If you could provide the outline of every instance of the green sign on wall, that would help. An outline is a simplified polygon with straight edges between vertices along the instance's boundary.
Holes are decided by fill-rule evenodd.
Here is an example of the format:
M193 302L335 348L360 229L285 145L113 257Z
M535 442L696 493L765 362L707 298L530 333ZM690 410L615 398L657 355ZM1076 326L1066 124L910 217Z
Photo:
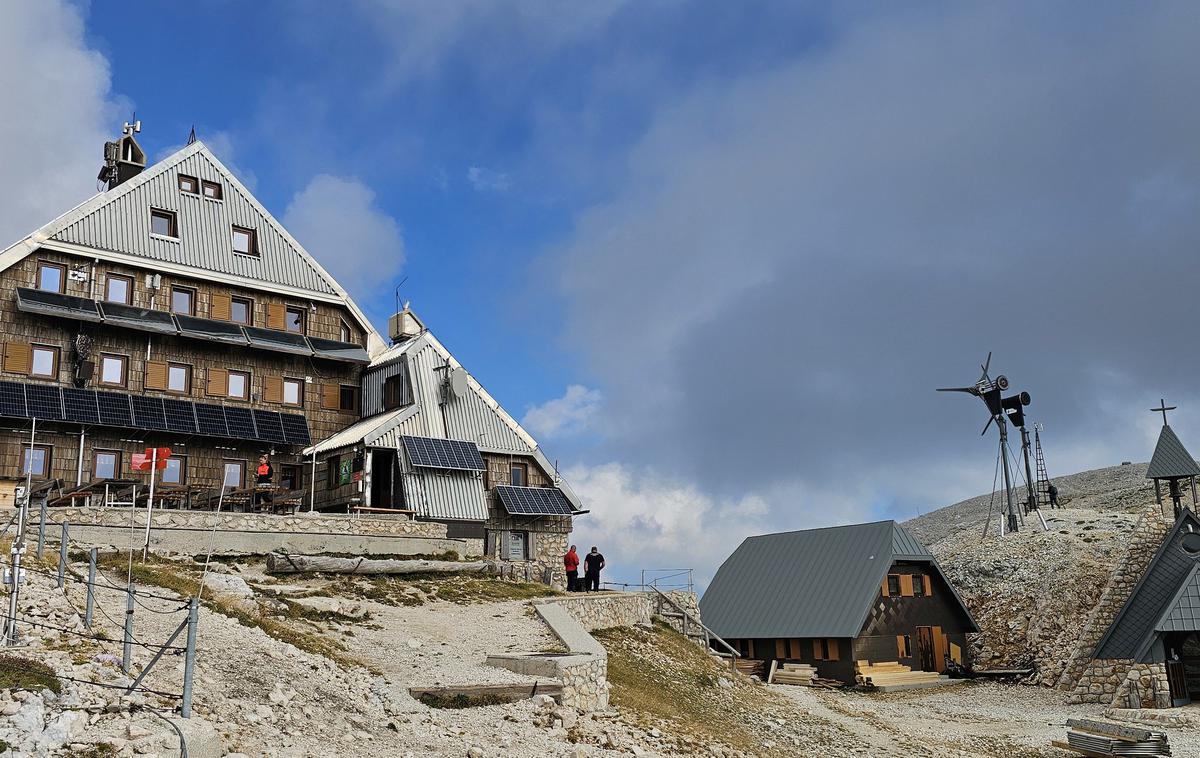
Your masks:
M338 478L338 486L352 484L353 458L345 457L339 461Z

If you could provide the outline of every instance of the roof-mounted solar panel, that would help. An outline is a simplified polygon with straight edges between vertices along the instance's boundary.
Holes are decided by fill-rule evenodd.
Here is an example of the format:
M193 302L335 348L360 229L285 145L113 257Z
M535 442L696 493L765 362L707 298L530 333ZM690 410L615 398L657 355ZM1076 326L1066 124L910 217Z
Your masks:
M207 436L228 437L229 433L225 417L224 409L220 406L201 403L195 403L194 408L199 433Z
M240 326L234 323L176 314L175 319L182 336L240 346L246 346L248 341Z
M122 304L107 302L101 302L100 307L105 323L143 331L168 334L177 334L179 330L171 314L163 311L144 309Z
M72 388L62 388L65 420L79 423L92 424L101 423L95 390Z
M280 443L286 442L281 416L278 412L255 409L253 412L259 440Z
M245 441L254 441L259 439L253 415L250 409L226 406L224 409L229 438Z
M26 388L26 396L29 415L40 420L63 420L63 410L61 389L57 386L50 385L28 384Z
M87 299L58 293L26 288L17 288L17 305L18 311L72 319L89 322L100 322L101 316L94 301Z
M494 488L500 501L507 512L512 515L570 515L574 512L569 502L558 488L545 488L502 485Z
M106 425L129 428L134 428L130 394L97 391L95 394L99 413L99 423Z
M193 434L197 433L197 423L194 410L194 404L189 401L170 399L164 399L163 403L166 426L169 431Z
M402 441L409 459L413 466L431 468L476 471L484 471L486 468L475 442L438 438L403 436Z
M311 337L307 339L312 348L315 357L338 361L365 364L370 363L370 358L365 348L357 344Z
M304 415L285 413L281 415L281 420L285 442L296 445L304 445L306 446L311 444L311 438L306 419Z
M304 335L275 330L253 327L242 327L252 346L275 351L311 356L313 351Z
M0 416L18 418L28 418L25 390L25 385L16 382L6 381L0 381Z
M133 426L138 429L166 431L167 427L163 402L162 398L133 395L131 399L133 411Z

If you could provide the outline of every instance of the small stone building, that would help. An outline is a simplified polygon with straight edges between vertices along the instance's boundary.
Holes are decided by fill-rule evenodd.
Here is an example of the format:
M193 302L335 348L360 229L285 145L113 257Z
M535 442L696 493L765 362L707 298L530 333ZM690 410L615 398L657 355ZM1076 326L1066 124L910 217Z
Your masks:
M969 665L968 634L980 631L964 603L947 580L932 553L894 520L871 523L748 537L722 565L699 603L706 625L750 659L812 664L822 677L854 682L856 661L898 662L916 670L944 672L950 661Z

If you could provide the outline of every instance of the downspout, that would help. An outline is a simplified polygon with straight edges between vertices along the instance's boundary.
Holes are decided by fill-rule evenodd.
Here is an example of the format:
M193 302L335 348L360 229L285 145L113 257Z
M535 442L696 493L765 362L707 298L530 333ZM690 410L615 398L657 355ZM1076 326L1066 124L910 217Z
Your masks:
M76 486L82 485L83 473L83 467L85 443L86 429L81 425L79 437L79 446L77 464L77 469Z

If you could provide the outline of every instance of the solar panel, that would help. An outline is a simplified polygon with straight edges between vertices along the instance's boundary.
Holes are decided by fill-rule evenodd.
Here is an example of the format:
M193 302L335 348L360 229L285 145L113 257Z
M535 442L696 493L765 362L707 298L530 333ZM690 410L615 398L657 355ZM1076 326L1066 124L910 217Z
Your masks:
M224 410L221 406L201 403L195 403L194 408L196 417L198 432L207 436L225 437L229 436Z
M197 423L192 402L172 399L164 399L163 401L167 430L192 434L197 433Z
M282 424L284 436L287 443L306 446L311 444L311 439L310 434L305 416L298 414L281 414Z
M315 354L319 358L365 364L370 363L370 358L367 352L362 346L352 343L309 337L308 340Z
M573 510L569 502L560 490L553 488L525 487L502 485L494 488L507 512L512 515L571 515Z
M95 392L98 406L100 424L130 428L134 427L131 407L130 396L126 394L106 392Z
M257 440L258 436L252 413L249 409L225 406L224 410L229 437L239 440Z
M42 420L63 420L62 396L60 388L56 386L35 384L28 384L26 388L26 397L30 416Z
M281 443L286 442L281 418L278 412L255 409L253 412L259 440Z
M144 309L118 303L102 302L100 306L105 322L128 328L159 333L178 334L178 329L170 313L163 311Z
M94 301L87 299L58 293L25 288L17 288L17 303L19 311L62 317L91 322L100 322L100 315Z
M240 326L234 323L194 317L176 314L175 318L183 336L228 343L243 346L249 343Z
M7 417L16 417L23 418L28 416L26 405L25 386L19 383L8 381L0 381L0 415Z
M163 403L161 398L133 395L131 399L133 411L133 426L140 429L153 430L166 430L167 428Z
M100 419L95 390L72 388L63 388L62 393L64 405L64 415L66 420L82 423L95 424L100 423Z
M270 350L293 353L308 356L312 356L312 349L303 335L275 330L256 327L244 327L243 329L252 346Z
M410 461L415 466L431 468L478 471L485 471L485 466L475 442L436 438L404 436L403 442Z

